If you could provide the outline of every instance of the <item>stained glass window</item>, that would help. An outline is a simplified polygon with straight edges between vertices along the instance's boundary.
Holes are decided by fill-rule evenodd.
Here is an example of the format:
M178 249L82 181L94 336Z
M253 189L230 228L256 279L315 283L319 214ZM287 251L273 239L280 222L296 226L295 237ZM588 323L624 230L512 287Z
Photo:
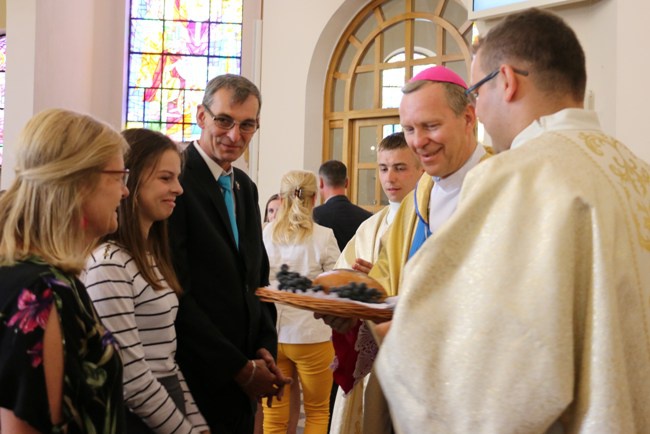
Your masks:
M195 122L196 107L201 101L206 83L215 76L225 73L239 74L241 70L242 32L242 0L132 0L130 14L129 60L126 128L143 127L159 131L178 141L189 141L198 138L201 132Z
M2 166L3 157L4 131L4 120L5 98L5 85L6 63L6 35L1 35L0 38L0 166Z

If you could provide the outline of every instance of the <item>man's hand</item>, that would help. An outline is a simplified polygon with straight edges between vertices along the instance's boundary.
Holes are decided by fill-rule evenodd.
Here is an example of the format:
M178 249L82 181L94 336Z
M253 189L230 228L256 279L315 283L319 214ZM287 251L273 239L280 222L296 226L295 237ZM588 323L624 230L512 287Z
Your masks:
M292 382L291 378L286 377L277 366L273 357L268 350L262 348L257 351L258 359L252 360L243 367L236 376L235 379L245 393L251 398L260 402L262 397L269 397L267 404L270 408L274 396L281 400L284 390L284 386Z
M352 266L352 269L358 271L368 274L373 266L373 264L360 258L356 258L355 262Z
M279 388L277 395L280 401L284 391L284 386L291 384L293 380L291 378L284 376L283 372L277 366L273 357L269 351L265 348L261 348L256 352L257 356L261 358L266 364L268 369L277 377L276 384Z
M316 313L313 314L316 319L323 319L323 321L335 331L339 333L344 334L353 329L360 320L357 318L352 318L340 317L332 315L327 315Z
M235 381L239 384L243 391L252 399L256 399L260 396L272 394L274 396L277 392L277 387L275 383L277 379L275 375L268 369L264 360L258 359L248 361L243 368L239 371L235 377Z

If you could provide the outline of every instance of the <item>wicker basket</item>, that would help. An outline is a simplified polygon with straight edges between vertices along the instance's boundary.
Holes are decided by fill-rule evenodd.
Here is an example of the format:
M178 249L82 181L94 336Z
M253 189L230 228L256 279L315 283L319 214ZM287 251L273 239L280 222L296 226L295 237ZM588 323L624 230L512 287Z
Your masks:
M390 307L370 307L365 303L361 303L338 298L327 299L315 297L301 293L296 293L267 288L257 288L256 293L262 301L280 303L322 314L344 317L356 317L361 319L379 322L383 322L391 319L393 314L393 309Z

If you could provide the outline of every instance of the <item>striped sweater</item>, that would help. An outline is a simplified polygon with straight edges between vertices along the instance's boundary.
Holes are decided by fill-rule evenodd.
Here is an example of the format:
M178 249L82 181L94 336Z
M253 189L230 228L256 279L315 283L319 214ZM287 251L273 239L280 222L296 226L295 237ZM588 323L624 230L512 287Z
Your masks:
M157 434L194 434L208 429L206 422L196 406L181 372L175 361L176 339L174 324L178 308L178 297L166 284L165 289L156 291L142 278L131 255L125 250L113 243L105 243L95 250L87 262L86 270L82 278L85 282L87 290L104 325L113 333L121 348L120 352L124 366L124 398L126 406ZM186 416L179 410L157 378L167 377L177 375L184 393ZM162 283L163 277L157 272Z

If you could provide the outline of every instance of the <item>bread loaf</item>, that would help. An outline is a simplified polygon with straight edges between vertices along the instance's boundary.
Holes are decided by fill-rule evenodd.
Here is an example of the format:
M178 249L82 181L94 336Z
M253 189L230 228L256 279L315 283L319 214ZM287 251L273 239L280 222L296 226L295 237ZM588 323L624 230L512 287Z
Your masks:
M330 288L341 287L353 282L356 283L365 283L368 288L374 288L382 294L381 299L382 300L386 298L386 292L379 282L370 277L366 273L348 269L336 269L319 274L313 281L313 286L320 285L325 293L329 293Z

